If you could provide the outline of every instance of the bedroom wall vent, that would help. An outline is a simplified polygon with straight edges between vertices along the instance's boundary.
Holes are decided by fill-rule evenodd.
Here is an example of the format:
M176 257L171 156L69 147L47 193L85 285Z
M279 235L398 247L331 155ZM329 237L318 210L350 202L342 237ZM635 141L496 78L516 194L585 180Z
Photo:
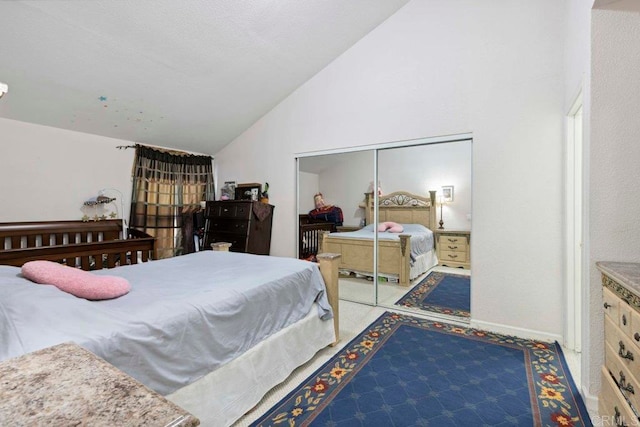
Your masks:
M0 82L0 98L2 98L4 94L8 92L8 85L4 83Z

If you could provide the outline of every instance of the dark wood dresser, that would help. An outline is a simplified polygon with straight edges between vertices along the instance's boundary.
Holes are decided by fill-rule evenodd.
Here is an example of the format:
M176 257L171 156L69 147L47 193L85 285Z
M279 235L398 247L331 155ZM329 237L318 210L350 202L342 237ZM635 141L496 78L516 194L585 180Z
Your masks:
M205 210L205 248L209 249L212 243L227 242L232 244L230 250L234 252L241 252L262 255L269 255L270 251L271 232L274 206L255 201L208 201Z

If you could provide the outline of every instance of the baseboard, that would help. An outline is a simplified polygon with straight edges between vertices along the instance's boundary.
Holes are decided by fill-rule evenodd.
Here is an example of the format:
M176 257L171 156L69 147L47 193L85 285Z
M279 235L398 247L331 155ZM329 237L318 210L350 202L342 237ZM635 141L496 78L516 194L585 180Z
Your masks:
M522 338L547 342L557 342L562 343L563 339L561 335L557 334L552 334L534 330L515 327L507 325L481 321L472 319L470 322L470 326L474 328L506 335L516 336Z
M598 404L598 395L590 394L585 387L581 387L580 392L582 396L584 403L591 418L595 425L595 421L599 415Z

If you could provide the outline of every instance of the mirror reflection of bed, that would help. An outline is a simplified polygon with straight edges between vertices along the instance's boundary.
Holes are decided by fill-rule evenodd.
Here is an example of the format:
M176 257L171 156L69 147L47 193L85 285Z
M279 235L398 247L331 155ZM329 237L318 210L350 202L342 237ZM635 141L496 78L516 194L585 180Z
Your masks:
M470 262L469 255L471 219L471 140L422 145L419 141L409 141L406 146L395 145L391 148L314 156L299 157L299 214L305 214L311 209L314 192L322 192L327 200L340 206L344 214L344 224L338 227L315 225L318 245L322 244L322 251L341 253L340 299L449 319L469 321L471 308L449 310L436 307L428 301L438 292L448 294L442 289L453 289L452 295L460 292L460 287L466 286L466 299L470 300ZM385 222L399 223L403 228L402 232L378 231L378 278L374 282L373 273L374 266L373 233ZM414 246L417 242L423 242L418 225L432 231L430 250L426 251ZM377 215L378 221L374 224L374 182L378 183L379 196ZM442 187L447 187L447 194L455 196L451 202L441 205ZM455 244L442 245L439 252L436 242L445 238L457 239ZM443 215L445 235L438 228ZM446 260L463 261L453 263Z

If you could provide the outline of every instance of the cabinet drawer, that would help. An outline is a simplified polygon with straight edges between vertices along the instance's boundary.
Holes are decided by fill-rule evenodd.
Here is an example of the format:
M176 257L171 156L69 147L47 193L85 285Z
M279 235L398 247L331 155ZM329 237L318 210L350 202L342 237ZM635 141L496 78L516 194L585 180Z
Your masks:
M466 252L467 250L467 246L465 242L465 244L447 243L441 243L441 251L456 252Z
M640 377L639 372L640 374L640 353L630 338L619 329L616 326L609 318L605 317L605 342L611 346L616 355L617 360L631 372L633 376Z
M630 337L636 346L640 349L640 313L631 308L631 328L629 332Z
M208 249L212 243L225 242L233 244L229 249L229 250L233 252L246 252L247 249L246 246L247 241L246 236L237 234L227 233L209 233L205 239L205 243Z
M618 326L623 333L630 338L632 337L631 312L631 307L626 303L620 300L618 310Z
M439 242L445 249L449 245L456 245L466 250L467 242L467 238L464 236L457 236L441 235L439 238Z
M602 380L601 393L599 399L599 414L600 418L607 417L611 426L633 426L638 424L637 418L634 414L622 395L605 367L602 367Z
M612 319L617 325L618 319L618 312L620 300L613 292L606 288L603 288L603 304L605 315Z
M442 262L450 261L455 262L463 262L461 263L467 262L467 256L466 252L454 252L445 250L441 250L439 254L440 260Z
M218 203L214 203L207 205L206 216L212 218L217 217L226 218L249 219L251 212L251 204L249 203L220 202Z
M215 218L209 218L209 230L212 232L218 232L240 234L247 235L249 227L249 222L246 220L231 219L227 219L219 217Z
M621 392L631 403L634 408L640 408L640 390L637 379L621 362L616 351L609 343L605 343L605 365L611 375L617 383Z

